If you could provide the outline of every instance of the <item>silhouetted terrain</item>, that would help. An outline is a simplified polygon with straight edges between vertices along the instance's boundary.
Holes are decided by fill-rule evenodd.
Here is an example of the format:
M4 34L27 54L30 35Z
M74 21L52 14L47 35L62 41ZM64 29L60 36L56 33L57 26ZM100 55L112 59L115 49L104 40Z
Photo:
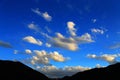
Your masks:
M59 80L120 80L120 63L116 63L116 64L108 66L109 67L101 68L96 68L82 72L80 72L70 77L66 77L62 79Z
M0 60L0 80L49 80L46 76L38 72L23 64L19 62L5 61Z
M0 80L51 80L44 75L39 72L34 70L27 66L19 62L5 61L0 60ZM82 72L80 72L74 75L69 77L67 76L61 79L58 80L120 80L120 63L116 63L116 64L108 66L109 67L101 68L96 68Z

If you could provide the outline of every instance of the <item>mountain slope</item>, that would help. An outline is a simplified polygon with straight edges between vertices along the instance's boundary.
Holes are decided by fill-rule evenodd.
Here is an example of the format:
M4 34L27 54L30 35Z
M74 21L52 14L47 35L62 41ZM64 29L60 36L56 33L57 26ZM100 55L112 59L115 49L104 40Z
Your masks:
M120 80L120 63L116 63L118 64L111 65L107 67L103 68L96 68L82 72L80 72L70 77L65 79L60 79L63 80Z
M39 72L34 70L27 66L19 62L8 61L4 61L0 60L0 80L120 80L120 63L117 63L104 68L96 68L82 72L77 73L74 75L69 77L67 76L61 79L50 79L48 78L44 75Z
M1 79L6 80L49 80L46 76L38 72L23 64L19 62L8 61L4 61L0 60L0 80L3 80Z

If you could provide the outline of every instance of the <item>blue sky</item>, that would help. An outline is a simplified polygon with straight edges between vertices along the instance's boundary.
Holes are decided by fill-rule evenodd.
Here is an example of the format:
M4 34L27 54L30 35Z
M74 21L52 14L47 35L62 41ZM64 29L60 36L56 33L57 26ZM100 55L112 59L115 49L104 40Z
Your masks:
M120 54L120 15L119 17L120 11L120 1L118 0L82 0L1 0L0 3L0 36L1 34L0 43L0 59L7 60L16 60L20 61L33 68L34 68L50 77L61 77L67 75L71 75L77 72L77 71L81 71L86 70L91 68L100 66L100 67L109 65L119 61ZM57 73L61 70L61 68L63 73L67 73L65 74L61 74L55 75L57 71ZM49 71L47 72L43 71L45 70ZM70 72L71 70L71 74L67 74Z

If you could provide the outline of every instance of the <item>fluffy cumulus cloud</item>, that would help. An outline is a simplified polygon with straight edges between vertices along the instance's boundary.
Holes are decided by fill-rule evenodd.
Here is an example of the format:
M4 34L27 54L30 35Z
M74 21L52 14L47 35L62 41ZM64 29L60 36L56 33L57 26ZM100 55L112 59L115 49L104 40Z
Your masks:
M31 36L27 36L23 38L24 41L34 44L41 46L42 44L42 43L39 39L35 39L35 38Z
M3 47L8 48L12 48L12 45L10 43L2 41L0 41L0 46Z
M118 43L116 43L108 47L111 49L116 49L120 48L120 42Z
M69 57L64 57L63 55L56 51L52 52L48 52L44 50L34 50L32 51L28 49L26 49L24 53L23 51L24 54L28 54L32 56L29 60L29 63L33 65L51 65L50 61L52 60L58 62L64 62L70 59ZM18 52L16 53L21 53L19 52ZM27 60L23 61L26 62L26 61ZM27 61L28 63L28 60Z
M91 31L92 33L103 34L104 34L105 31L102 29L92 28Z
M105 54L98 56L94 54L88 54L87 57L90 58L98 60L103 60L109 63L109 64L113 64L119 61L116 60L117 57L120 57L120 54Z
M49 12L41 12L39 9L39 8L35 9L32 9L33 12L42 17L47 21L51 21L52 19L52 17L47 13Z
M69 59L70 58L64 58L63 55L59 54L57 51L53 51L55 52L52 52L49 54L50 58L54 60L55 61L59 62L63 62Z
M44 36L45 36L50 39L49 40L48 42L52 45L50 46L57 47L69 50L74 51L78 50L79 49L79 45L82 44L90 43L94 42L94 41L89 33L84 33L83 35L79 36L76 34L76 30L74 26L75 26L75 23L71 21L69 21L68 23L67 21L68 30L70 34L70 35L71 36L67 37L62 34L58 32L56 34L54 37L52 37L48 35L44 34Z
M64 36L60 33L56 33L56 36L55 37L51 37L49 41L50 42L52 46L57 47L63 48L66 49L73 51L77 50L78 49L78 45L81 44L89 43L94 42L92 39L90 34L88 33L86 33L80 36L72 37L66 37Z
M51 65L53 66L51 66L37 67L37 70L43 73L47 76L51 78L60 78L66 76L70 76L78 72L85 71L85 70L89 70L91 68L79 66L66 66L62 68L56 68L58 67Z

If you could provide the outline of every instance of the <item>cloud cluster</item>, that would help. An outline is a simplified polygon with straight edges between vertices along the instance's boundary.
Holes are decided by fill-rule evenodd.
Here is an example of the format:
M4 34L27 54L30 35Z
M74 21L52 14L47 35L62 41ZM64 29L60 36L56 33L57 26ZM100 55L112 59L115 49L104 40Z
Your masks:
M102 29L92 28L91 31L92 33L103 34L104 34L105 31Z
M98 60L103 60L109 63L109 64L113 64L117 62L116 58L119 57L120 57L120 54L105 54L98 56L94 54L88 54L87 57L90 58Z
M79 72L91 69L91 68L79 66L66 66L62 68L56 68L58 67L51 65L53 66L49 66L39 67L38 66L36 67L38 71L43 72L41 73L47 74L45 75L51 78L60 78L66 76L70 76L78 72Z
M35 44L41 46L43 44L38 38L37 41L34 37L30 36L27 36L23 38L23 40L29 43Z
M35 9L32 9L33 12L42 17L47 21L51 21L52 19L52 17L47 13L49 12L44 12L44 13L39 10L39 8Z
M90 34L88 33L82 34L84 35L79 36L75 33L76 29L73 27L75 26L74 22L71 22L71 21L67 23L68 29L69 33L70 31L70 36L69 37L65 37L65 36L58 32L58 34L57 32L55 37L49 37L49 42L52 46L61 48L73 51L75 51L79 49L78 45L79 47L79 44L83 44L90 43L94 42L94 40L92 40L92 38Z
M51 65L50 61L52 60L58 62L66 62L64 61L71 59L68 57L64 57L63 55L56 51L52 52L48 52L44 50L34 50L32 51L28 49L27 49L23 52L22 53L26 54L25 53L32 56L29 60L29 63L33 65ZM28 60L24 60L25 64L27 62L28 64ZM20 52L16 52L19 53L20 53Z
M0 41L0 46L3 47L8 48L12 48L12 45L10 43L2 41Z

